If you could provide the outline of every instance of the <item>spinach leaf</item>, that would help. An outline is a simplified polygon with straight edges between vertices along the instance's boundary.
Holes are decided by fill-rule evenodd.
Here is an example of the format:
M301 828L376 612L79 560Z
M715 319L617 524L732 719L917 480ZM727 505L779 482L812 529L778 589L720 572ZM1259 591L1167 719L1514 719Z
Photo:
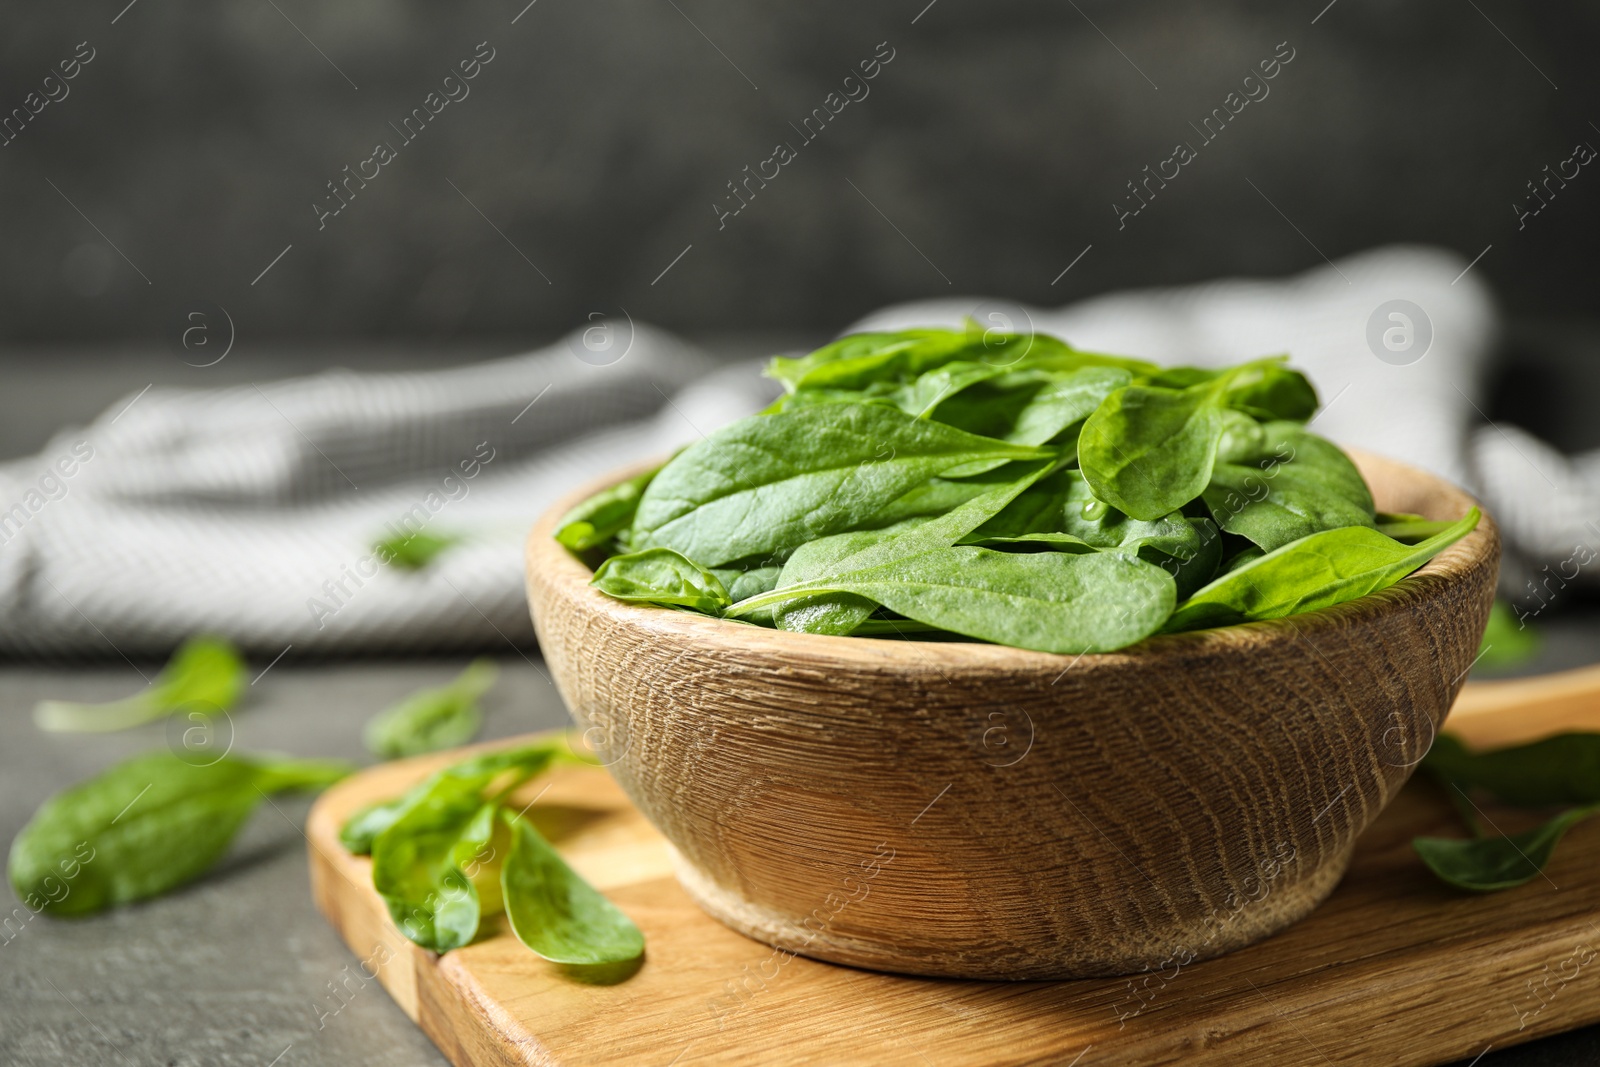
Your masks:
M1497 599L1492 608L1480 646L1476 666L1491 671L1504 670L1524 665L1536 657L1542 644L1539 632L1525 620L1518 617L1516 610L1507 600Z
M975 533L960 543L1004 550L1012 550L1007 546L1031 546L1031 550L1050 550L1085 553L1096 551L1095 547L1077 536L1065 533L1041 531L1017 536L981 536Z
M632 548L668 547L708 568L741 559L788 552L808 541L856 526L893 500L945 470L975 461L1048 458L1050 451L980 437L931 421L912 418L897 410L875 405L828 405L742 420L689 447L660 473L643 494L631 536Z
M986 544L1033 540L1054 542L1053 547L1071 550L1075 540L1098 549L1135 554L1174 575L1178 597L1187 596L1211 579L1217 570L1221 552L1221 539L1211 521L1175 512L1154 520L1136 520L1095 498L1079 471L1061 470L1036 484L1006 509L975 532Z
M1175 367L1163 369L1148 377L1147 384L1168 388L1182 389L1228 377L1223 400L1228 407L1262 421L1289 420L1303 423L1315 413L1319 404L1315 389L1303 374L1282 365L1286 355L1253 361L1241 367L1213 369L1190 367Z
M782 566L756 566L740 573L730 581L722 578L730 600L736 601L768 591L775 586L782 571Z
M147 690L111 703L91 704L46 700L34 706L35 724L50 732L102 732L126 729L185 709L211 715L231 708L245 689L245 664L231 644L221 638L202 636L185 641Z
M1246 463L1219 462L1214 467L1211 481L1201 496L1223 530L1245 537L1267 552L1314 533L1345 527L1374 525L1373 499L1359 472L1339 448L1289 422L1274 422L1262 427L1261 452Z
M364 730L364 741L368 750L381 759L395 759L458 746L470 741L481 727L480 699L494 683L498 670L490 659L477 659L448 686L420 690L369 720Z
M1600 804L1569 809L1534 829L1508 836L1466 839L1419 837L1413 839L1413 849L1433 873L1452 886L1470 891L1489 892L1520 886L1537 877L1548 863L1557 844L1570 828L1600 810Z
M1133 375L1125 369L1112 367L1087 367L1060 377L1033 393L1015 418L1013 428L1004 436L1007 440L1027 444L1042 445L1053 440L1065 430L1088 417L1114 392L1130 383Z
M782 395L758 414L767 415L796 410L800 408L833 404L867 403L899 408L897 400L902 386L892 381L873 382L862 389L849 389L825 387L808 388L801 391Z
M492 829L495 804L482 799L481 789L468 780L446 777L435 781L423 797L374 838L371 849L373 882L398 928L409 940L439 953L469 943L476 934L481 912L477 889L462 867L487 847Z
M861 388L883 381L904 382L949 363L961 360L982 362L1001 367L1019 366L1023 360L1052 361L1052 369L1067 370L1085 366L1113 366L1141 375L1154 372L1155 366L1144 361L1077 350L1049 335L986 330L974 323L968 330L926 329L850 335L800 359L773 359L766 374L782 382L791 392L822 388Z
M512 930L523 944L548 961L574 965L596 965L637 960L644 952L643 934L629 918L568 865L527 819L508 816L514 838L501 870L501 893Z
M840 636L855 632L871 617L878 605L872 600L849 593L830 592L777 603L772 610L773 621L779 629ZM820 538L801 546L790 557L772 588L799 584L804 581L836 572L840 562L894 534L892 529L860 531ZM926 520L913 519L901 524L900 528L917 525Z
M341 841L356 853L371 848L373 882L401 933L418 944L440 953L472 942L484 917L504 908L518 937L547 958L568 963L599 963L638 958L644 943L636 927L560 860L529 822L510 814L504 805L513 790L560 758L577 758L560 738L544 738L523 746L484 753L443 768L396 799L367 807L350 818L341 832Z
M781 587L728 609L733 616L788 598L828 591L861 595L915 621L983 640L1047 652L1070 653L1109 651L1134 643L1158 629L1170 613L1175 597L1173 578L1157 566L1120 553L1010 553L969 546L936 549L792 587Z
M924 518L940 515L985 492L998 481L1010 481L1010 471L1000 470L988 472L975 477L958 479L940 476L928 480L887 505L859 524L861 529L880 529L914 518Z
M395 536L376 542L373 547L380 560L390 566L409 571L421 570L433 562L441 553L465 540L462 535L452 533L438 534L417 531L403 536Z
M675 551L665 548L653 548L607 559L595 573L590 584L614 598L629 601L645 601L665 605L686 607L708 614L716 614L733 602L729 594L715 574Z
M983 362L955 361L928 372L900 388L895 395L897 405L909 415L932 418L971 432L1024 444L1043 445L1088 416L1113 391L1132 382L1133 374L1119 367L1091 366L1073 367L1076 357L1029 357L1010 365ZM982 383L992 383L983 390L966 396L967 391Z
M574 753L563 736L555 735L513 748L501 749L468 758L437 771L398 798L367 805L353 814L341 828L340 839L345 848L357 855L370 853L377 837L404 816L429 803L429 798L437 795L480 794L492 784L501 784L500 793L513 788L557 762L586 762Z
M1406 546L1367 527L1350 527L1313 534L1268 553L1221 576L1179 605L1164 629L1169 632L1227 625L1241 622L1276 618L1326 607L1360 597L1394 583L1476 528L1481 512L1474 508L1443 532L1415 546Z
M1388 536L1405 543L1416 543L1434 535L1448 527L1449 523L1445 521L1433 521L1418 515L1382 513L1377 513L1375 517L1376 528Z
M1435 874L1448 883L1468 890L1491 891L1525 884L1543 869L1566 830L1600 809L1600 733L1568 733L1521 745L1480 752L1470 751L1452 735L1440 735L1422 762L1454 799L1472 788L1484 789L1508 804L1532 807L1566 804L1578 804L1534 829L1504 837L1483 837L1476 818L1463 806L1463 815L1477 837L1467 840L1420 837L1413 840L1413 848Z
M1230 382L1224 399L1230 408L1243 412L1263 421L1286 420L1303 423L1314 415L1320 403L1315 389L1304 375L1275 361L1258 361Z
M998 512L1052 468L1052 460L1022 466L1009 481L997 483L979 495L934 518L908 520L894 529L836 535L802 545L787 562L775 588L780 589L836 574L879 565L934 549L950 546ZM877 605L872 599L844 591L831 591L808 599L787 601L775 609L774 618L778 628L816 633L848 634L865 622Z
M644 491L661 468L656 467L610 487L590 497L569 511L563 518L555 536L558 541L573 551L584 551L607 543L631 524Z
M571 750L562 741L554 739L473 757L435 773L392 805L368 807L351 818L340 839L359 845L369 833L373 882L401 933L419 945L440 952L470 943L478 928L484 905L470 870L485 860L494 828L494 811L506 795Z
M767 376L782 382L790 392L822 387L859 389L874 382L913 376L942 363L952 361L971 350L971 341L964 333L941 329L914 329L905 331L851 334L800 359L774 358L767 369Z
M1210 482L1223 427L1220 379L1181 389L1133 385L1114 391L1087 419L1078 439L1079 465L1095 496L1131 516L1145 520L1161 518L1199 496Z
M1145 378L1142 384L1169 389L1186 389L1199 384L1213 382L1224 372L1223 370L1186 366L1174 366L1161 369Z
M1220 570L1220 574L1226 574L1239 569L1247 564L1255 561L1265 555L1264 550L1254 544L1240 550L1226 560Z
M205 766L194 765L164 750L135 757L50 797L11 843L7 875L17 895L31 909L61 915L82 915L161 894L200 877L220 859L244 822L267 795L288 790L320 789L349 773L351 766L335 761L242 758L229 755Z
M1485 789L1508 804L1523 806L1600 803L1600 733L1565 733L1530 743L1483 752L1473 752L1448 733L1438 736L1421 765L1449 784Z
M1223 424L1217 455L1217 463L1246 463L1260 458L1271 451L1267 447L1266 435L1261 423L1250 416L1226 407L1220 412Z
M922 374L913 381L899 388L894 397L897 406L904 412L915 417L927 417L946 399L977 383L1014 373L1014 368L1008 365L958 360Z

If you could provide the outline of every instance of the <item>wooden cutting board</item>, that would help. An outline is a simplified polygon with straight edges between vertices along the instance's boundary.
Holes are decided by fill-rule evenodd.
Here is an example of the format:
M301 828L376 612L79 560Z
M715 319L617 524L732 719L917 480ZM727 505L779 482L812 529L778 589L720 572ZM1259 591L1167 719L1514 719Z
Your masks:
M460 752L373 767L341 783L320 798L308 821L315 902L370 972L456 1065L599 1064L1066 1064L1441 1064L1600 1020L1600 819L1578 826L1565 841L1543 879L1487 897L1457 893L1431 879L1408 845L1415 834L1462 835L1449 804L1424 781L1411 784L1363 837L1342 885L1311 917L1262 943L1222 958L1128 979L1006 983L914 979L860 971L782 954L720 926L697 909L673 878L670 849L601 769L568 768L532 784L522 795L531 816L572 865L635 919L647 938L647 958L637 972L605 985L562 970L525 950L497 917L474 944L439 957L401 938L370 883L369 861L341 849L337 827L360 805L398 793ZM1600 729L1599 674L1573 673L1548 680L1469 686L1450 727L1468 743L1508 744L1564 729Z

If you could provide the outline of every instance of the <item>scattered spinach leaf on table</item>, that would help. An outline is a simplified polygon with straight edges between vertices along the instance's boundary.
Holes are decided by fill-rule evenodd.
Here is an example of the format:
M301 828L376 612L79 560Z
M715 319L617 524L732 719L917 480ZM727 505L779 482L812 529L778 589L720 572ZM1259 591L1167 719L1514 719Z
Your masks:
M341 829L341 842L354 853L371 852L373 882L401 933L419 945L441 953L472 942L484 916L505 911L518 938L548 960L576 964L614 963L638 958L644 941L636 926L568 866L521 812L511 811L510 794L558 761L584 762L562 738L548 738L514 748L487 752L441 768L396 799L372 804L354 813Z
M207 716L225 711L235 704L245 688L245 664L231 644L218 637L200 636L184 642L158 676L146 689L125 699L98 705L52 700L41 701L34 709L34 720L41 729L53 732L105 732L125 729L184 710Z
M161 750L132 758L47 799L11 844L7 874L16 893L30 908L60 915L83 915L161 894L200 877L220 859L247 818L266 797L282 792L322 789L354 769L341 761L225 756L202 766Z
M1561 838L1576 824L1600 811L1600 733L1564 733L1526 744L1474 752L1447 733L1437 738L1421 765L1457 803L1474 837L1462 839L1420 837L1413 839L1413 849L1434 874L1456 888L1484 892L1512 888L1529 882L1543 871ZM1532 829L1501 836L1483 836L1477 807L1466 791L1482 790L1509 806L1537 808L1573 805Z
M1548 863L1556 846L1570 828L1600 810L1600 804L1569 809L1533 829L1511 835L1462 839L1419 837L1413 839L1413 848L1432 872L1446 883L1465 890L1489 892L1512 888L1525 884L1540 874Z
M1537 655L1541 645L1540 633L1524 619L1519 617L1516 609L1507 600L1497 599L1492 607L1475 665L1489 671L1506 670L1524 665Z
M373 547L379 559L386 564L401 570L414 571L422 570L448 549L460 543L465 539L462 535L453 533L435 534L422 531L417 531L409 534L392 536L375 543Z
M571 868L528 820L506 811L503 816L512 829L513 839L500 871L501 892L507 917L517 938L535 953L552 962L574 965L601 965L636 960L644 951L644 937L638 928L625 914Z
M1509 805L1533 807L1563 804L1588 804L1600 802L1600 733L1563 733L1534 742L1480 752L1470 750L1449 733L1439 736L1422 762L1422 767L1444 781L1485 790Z
M373 717L364 727L363 738L368 751L383 759L395 759L458 746L469 742L481 729L482 715L478 702L494 683L498 672L492 660L480 659L470 664L462 674L446 686L421 690Z

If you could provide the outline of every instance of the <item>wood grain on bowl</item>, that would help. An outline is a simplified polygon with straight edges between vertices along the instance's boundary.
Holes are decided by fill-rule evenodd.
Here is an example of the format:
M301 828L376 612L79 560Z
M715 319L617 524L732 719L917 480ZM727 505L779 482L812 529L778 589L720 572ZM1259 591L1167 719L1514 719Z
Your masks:
M834 962L928 976L1022 979L1115 975L1206 958L1258 941L1303 917L1331 892L1348 865L1356 839L1406 782L1440 726L1474 658L1494 592L1500 546L1492 519L1399 584L1348 604L1282 620L1155 638L1119 653L1068 657L969 642L904 641L796 634L612 600L589 587L590 570L550 536L561 515L596 484L554 507L529 536L527 588L541 647L563 696L633 803L673 846L682 885L713 916L760 941ZM1473 504L1465 493L1431 476L1378 456L1354 455L1381 509L1453 521Z

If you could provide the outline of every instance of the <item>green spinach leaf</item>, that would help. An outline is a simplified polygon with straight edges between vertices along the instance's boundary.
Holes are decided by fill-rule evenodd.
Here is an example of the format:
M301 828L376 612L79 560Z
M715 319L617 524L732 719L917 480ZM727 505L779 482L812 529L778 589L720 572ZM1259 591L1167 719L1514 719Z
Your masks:
M381 759L396 759L458 746L469 742L481 728L482 715L478 702L493 684L498 672L492 660L478 658L448 686L420 690L369 720L364 730L364 740L368 750Z
M658 466L612 486L590 497L569 511L563 518L555 536L558 541L573 551L585 551L605 544L631 525L643 492L661 468Z
M1412 572L1476 527L1481 513L1475 508L1445 531L1417 545L1409 547L1366 527L1350 527L1313 534L1263 555L1219 577L1178 606L1164 630L1172 632L1281 617L1339 604L1387 587Z
M1376 528L1384 534L1404 543L1416 543L1434 535L1449 526L1448 521L1433 521L1417 515L1403 514L1377 513L1375 517Z
M911 418L898 410L874 405L829 405L742 420L689 447L652 482L640 503L631 537L633 548L668 547L708 568L741 559L787 553L808 541L856 526L908 491L945 470L977 461L1049 458L1051 451L974 436L936 422Z
M486 802L472 781L449 777L436 780L424 796L375 837L371 846L373 882L397 926L409 940L439 953L468 944L476 934L481 914L477 889L462 867L487 847L493 827L494 802Z
M402 570L417 571L426 567L445 551L463 541L464 537L456 533L436 534L421 531L395 536L376 542L373 547L380 560L388 565Z
M806 583L837 573L859 570L954 544L1003 508L1050 470L1054 461L1020 465L1009 481L1001 482L938 517L909 520L892 529L836 535L800 546L785 566L775 588ZM878 605L872 599L846 591L830 591L806 599L786 601L775 608L774 617L779 628L814 633L849 634L865 622Z
M1088 418L1078 438L1079 465L1095 496L1134 518L1150 520L1167 515L1200 495L1210 481L1223 427L1220 380L1179 389L1132 385L1113 392Z
M1530 743L1481 752L1470 751L1456 738L1448 734L1438 736L1421 765L1448 783L1485 789L1508 804L1523 806L1600 803L1600 733L1565 733Z
M1112 367L1087 367L1059 377L1030 395L1025 405L1015 417L1013 428L1004 436L1007 440L1027 444L1042 445L1052 441L1069 428L1087 418L1113 393L1131 383L1132 374L1125 369Z
M1306 432L1293 422L1273 422L1262 428L1261 452L1244 463L1218 462L1202 498L1216 521L1225 531L1245 537L1267 552L1314 533L1345 527L1374 526L1373 498L1358 470L1337 446Z
M261 759L226 756L200 767L162 750L135 757L49 798L12 842L7 875L18 897L31 909L61 915L83 915L161 894L200 877L220 859L247 818L269 793L323 788L350 772L351 766L338 761Z
M1548 863L1557 844L1569 829L1600 810L1600 804L1569 809L1532 830L1506 836L1464 839L1417 837L1412 842L1414 850L1433 873L1448 884L1469 891L1491 892L1523 885L1539 875Z
M1275 361L1259 361L1250 365L1250 369L1233 379L1228 386L1225 399L1230 408L1244 412L1262 421L1288 420L1303 424L1316 413L1319 403L1315 389L1304 375Z
M357 855L369 854L377 837L405 815L426 803L436 792L454 794L476 791L480 794L492 784L499 784L502 792L513 788L558 762L589 762L575 753L562 735L552 735L521 746L496 750L468 758L440 769L399 797L367 805L353 814L341 828L340 839L345 848ZM446 779L455 784L441 786Z
M42 729L53 732L102 732L126 729L185 709L208 715L228 710L237 702L245 686L245 664L231 644L221 638L201 636L185 641L147 690L111 703L93 704L48 700L39 703L34 710L35 723Z
M728 592L731 601L736 601L768 591L776 585L783 567L775 565L753 567L735 574L731 579L719 576Z
M1140 360L1080 351L1049 335L985 329L973 322L967 330L925 329L849 335L801 359L773 359L766 374L784 383L791 392L825 388L861 389L882 381L906 382L946 364L958 361L981 362L1000 367L1019 367L1024 360L1050 362L1052 369L1068 370L1086 366L1113 366L1139 374L1154 373L1156 366Z
M674 550L663 548L653 548L609 558L598 569L590 583L603 592L617 599L686 607L708 614L716 614L733 602L717 575Z
M548 961L572 965L598 965L637 960L644 952L644 936L630 919L568 865L527 819L508 816L514 838L501 870L501 893L512 930L523 944Z
M1135 642L1157 630L1170 613L1175 597L1173 578L1162 569L1137 558L1116 553L1010 553L969 546L936 549L792 587L781 587L728 609L735 616L783 599L825 592L849 593L864 597L916 621L978 639L1046 652L1075 653L1110 651Z

